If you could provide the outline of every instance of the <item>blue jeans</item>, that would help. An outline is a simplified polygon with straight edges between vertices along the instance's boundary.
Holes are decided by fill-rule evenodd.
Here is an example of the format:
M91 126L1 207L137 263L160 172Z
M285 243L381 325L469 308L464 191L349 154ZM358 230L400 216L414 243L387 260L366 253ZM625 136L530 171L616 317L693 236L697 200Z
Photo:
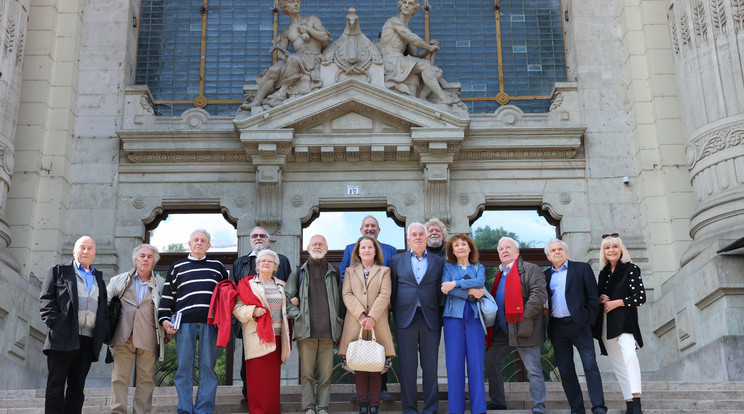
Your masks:
M214 370L217 354L216 342L217 336L217 327L206 323L182 323L175 336L176 340L178 367L174 379L178 396L177 413L182 414L212 414L215 409L215 402L218 379ZM192 403L193 387L193 371L195 360L197 339L199 343L199 353L198 357L199 381L195 404Z
M503 381L501 373L504 358L516 348L524 365L529 382L529 392L534 404L532 408L532 412L544 413L546 409L545 405L546 391L541 363L540 346L530 347L510 347L507 333L494 327L493 344L486 352L485 361L486 371L489 378L489 393L491 401L499 405L506 406Z

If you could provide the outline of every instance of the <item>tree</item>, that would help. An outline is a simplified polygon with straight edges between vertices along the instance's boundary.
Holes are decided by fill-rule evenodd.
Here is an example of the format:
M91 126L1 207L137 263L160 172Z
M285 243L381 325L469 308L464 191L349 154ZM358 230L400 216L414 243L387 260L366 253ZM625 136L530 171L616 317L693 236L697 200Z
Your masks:
M183 252L187 251L183 243L171 243L167 245L163 251L165 253L169 253Z
M531 247L519 241L519 237L516 233L507 231L502 227L493 229L487 225L484 227L480 227L471 231L471 236L475 242L477 249L497 249L499 240L503 237L509 237L514 239L520 244L520 248Z

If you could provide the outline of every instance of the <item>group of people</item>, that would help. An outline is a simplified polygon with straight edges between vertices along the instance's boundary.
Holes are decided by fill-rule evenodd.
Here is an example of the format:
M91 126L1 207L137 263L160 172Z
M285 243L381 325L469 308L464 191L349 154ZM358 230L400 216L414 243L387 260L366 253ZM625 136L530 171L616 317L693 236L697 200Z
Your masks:
M188 256L172 264L165 279L152 272L159 258L157 247L143 243L132 250L133 268L104 283L101 272L91 266L95 256L95 240L85 235L75 242L72 263L51 267L43 283L40 297L41 317L50 329L44 347L49 371L45 405L47 413L80 413L83 407L85 379L92 362L96 361L105 340L113 348L112 413L127 413L128 382L135 366L134 413L151 413L156 363L168 338L175 337L178 367L174 379L178 395L177 413L214 413L217 382L215 370L217 346L224 346L232 336L242 339L244 362L241 370L244 400L252 413L280 413L280 368L290 355L292 335L299 353L302 408L306 414L327 414L330 401L330 383L336 346L346 368L347 346L360 336L373 337L385 348L385 372L398 357L402 412L418 413L417 371L422 366L423 413L438 412L438 368L440 337L444 336L449 413L464 413L466 404L466 374L470 413L507 409L501 368L505 357L516 349L526 370L534 413L544 413L546 395L540 350L545 338L545 316L563 386L572 413L585 413L584 401L574 364L574 346L578 351L586 377L593 414L606 413L601 377L596 362L594 339L598 339L601 352L609 356L630 414L641 413L641 375L635 346L643 346L636 309L646 301L640 269L633 263L618 233L604 235L601 246L599 283L588 263L569 261L567 243L555 238L544 247L552 266L543 273L538 266L521 259L518 241L504 236L498 243L500 265L493 284L487 292L484 266L478 262L478 250L468 234L455 234L448 239L445 225L435 217L425 224L411 223L406 230L407 251L400 253L392 246L376 241L381 229L374 216L364 218L358 241L346 247L339 271L325 259L329 248L323 235L312 235L308 245L309 260L292 270L287 258L269 249L270 239L267 230L256 226L250 233L251 253L236 260L231 275L220 262L207 256L212 238L207 230L197 229L190 234ZM360 414L377 414L384 395L383 372L356 372L354 377ZM489 292L499 308L492 328L484 324L479 303ZM110 333L108 303L115 297L121 302L120 321ZM198 386L194 402L193 371L198 351ZM395 322L396 349L389 319L391 312ZM490 384L486 395L484 368Z

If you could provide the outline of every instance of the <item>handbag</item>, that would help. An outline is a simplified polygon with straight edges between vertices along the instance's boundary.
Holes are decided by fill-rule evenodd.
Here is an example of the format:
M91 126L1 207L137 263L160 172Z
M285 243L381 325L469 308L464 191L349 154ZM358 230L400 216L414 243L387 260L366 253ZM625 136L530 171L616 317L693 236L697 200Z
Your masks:
M368 372L382 372L385 364L385 347L377 342L374 330L372 330L372 340L363 340L362 335L363 329L360 328L359 339L348 344L346 356L347 365L350 370Z
M498 307L495 300L491 294L487 290L484 295L478 300L479 318L483 327L484 331L487 331L487 327L493 326L495 324L497 315Z

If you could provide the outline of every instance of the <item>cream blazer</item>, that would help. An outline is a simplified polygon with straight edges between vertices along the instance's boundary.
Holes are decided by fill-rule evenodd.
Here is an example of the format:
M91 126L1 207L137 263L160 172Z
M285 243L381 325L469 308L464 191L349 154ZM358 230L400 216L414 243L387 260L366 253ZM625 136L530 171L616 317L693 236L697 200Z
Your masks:
M257 323L252 316L256 305L245 305L238 296L233 310L233 314L242 324L244 354L246 360L263 356L268 354L276 350L276 344L261 344L257 332ZM286 309L285 282L274 277L274 281L277 285L282 295L282 316L281 349L281 359L282 363L288 359L290 354L290 347L289 330ZM259 280L257 275L248 282L253 292L261 301L264 306L268 307L268 303L265 295L265 291Z

